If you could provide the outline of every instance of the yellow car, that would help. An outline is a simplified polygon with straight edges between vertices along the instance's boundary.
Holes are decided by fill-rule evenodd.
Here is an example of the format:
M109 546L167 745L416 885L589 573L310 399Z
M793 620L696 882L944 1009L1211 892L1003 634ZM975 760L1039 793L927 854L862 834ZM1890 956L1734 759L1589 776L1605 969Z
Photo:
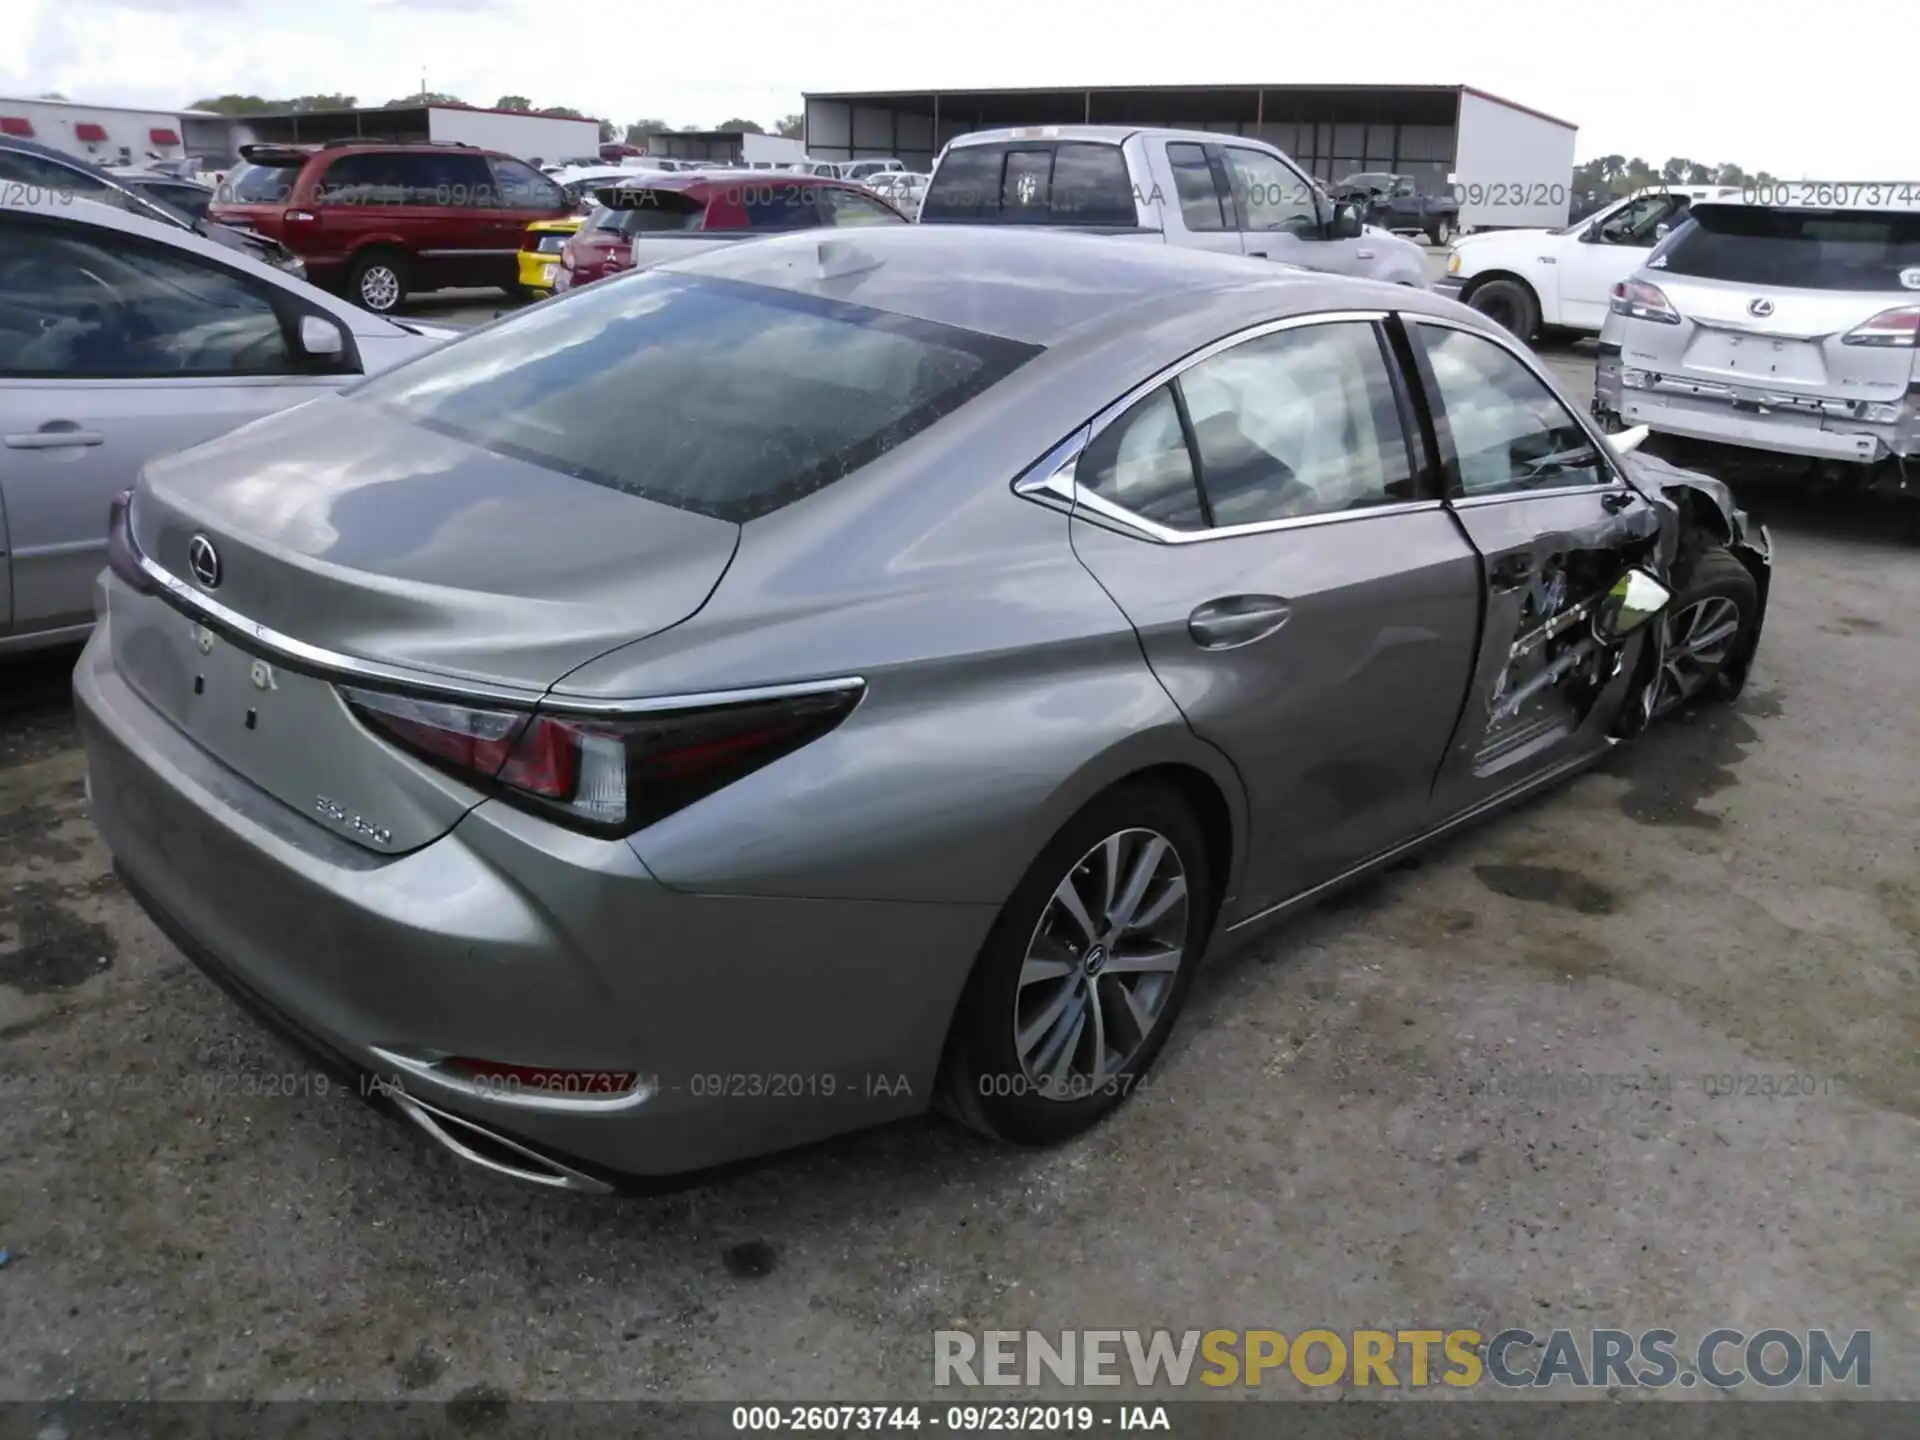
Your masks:
M584 223L585 216L576 215L564 218L539 220L528 224L518 255L518 285L525 298L533 300L551 296L554 288L553 277L566 242Z

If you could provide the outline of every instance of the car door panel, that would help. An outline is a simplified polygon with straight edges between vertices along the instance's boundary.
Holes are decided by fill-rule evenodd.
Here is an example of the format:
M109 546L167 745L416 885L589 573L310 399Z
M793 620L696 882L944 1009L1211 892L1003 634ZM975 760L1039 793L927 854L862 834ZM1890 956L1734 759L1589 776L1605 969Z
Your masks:
M0 638L13 633L9 531L6 518L4 485L0 483Z
M149 459L193 446L261 416L332 390L337 382L314 379L236 380L183 380L12 381L0 389L0 481L10 521L12 585L16 627L39 629L85 624L91 617L93 579L104 565L108 508L114 494L133 486L140 469ZM93 439L91 443L31 445L64 434Z
M1070 528L1076 553L1133 622L1152 670L1198 734L1226 752L1247 783L1252 813L1250 852L1242 898L1247 913L1257 913L1424 829L1433 777L1443 758L1478 635L1478 568L1473 551L1438 506L1422 511L1179 545L1152 545L1078 515ZM1222 599L1263 601L1286 608L1286 618L1223 648L1198 643L1193 631Z
M1074 551L1132 622L1154 673L1199 735L1229 755L1247 786L1253 816L1239 914L1257 914L1406 840L1426 826L1432 792L1479 644L1479 564L1473 549L1441 502L1422 493L1400 423L1388 360L1367 317L1312 317L1207 351L1101 428L1074 465Z
M1323 212L1318 191L1303 176L1275 156L1245 146L1223 145L1221 151L1237 208L1244 254L1329 273L1368 276L1378 254L1379 236L1327 237L1328 215Z
M1435 788L1435 811L1441 817L1467 810L1600 748L1626 697L1640 636L1620 646L1601 642L1589 617L1627 567L1653 555L1660 541L1661 515L1614 467L1591 430L1509 342L1425 318L1411 326L1439 453L1449 482L1448 508L1478 555L1484 620L1470 684Z

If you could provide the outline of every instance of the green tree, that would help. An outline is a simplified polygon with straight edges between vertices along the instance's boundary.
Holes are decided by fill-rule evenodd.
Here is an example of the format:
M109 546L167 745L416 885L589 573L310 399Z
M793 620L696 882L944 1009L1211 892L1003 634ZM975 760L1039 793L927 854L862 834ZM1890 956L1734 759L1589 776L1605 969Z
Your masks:
M503 95L497 99L492 109L507 111L528 112L534 108L531 100L527 97L519 95Z
M784 138L799 139L804 138L805 126L805 115L797 112L782 116L776 123L774 133Z
M1693 161L1680 157L1672 157L1667 160L1660 170L1660 179L1669 184L1678 184L1685 183L1686 177L1693 167Z
M543 117L558 118L585 119L589 118L578 110L571 107L561 106L553 106L540 109L537 113Z
M1686 177L1686 183L1693 185L1707 185L1713 183L1713 169L1706 165L1695 162L1690 164Z
M756 122L748 119L738 118L732 118L722 121L712 128L720 131L765 134L764 128Z
M393 108L423 106L447 106L467 108L467 102L456 96L440 92L423 91L389 100L380 108Z
M295 111L304 112L354 108L358 102L355 96L343 93L330 93L298 96L285 99L246 95L230 94L195 101L187 108L234 116Z
M621 131L613 122L602 119L599 124L599 139L602 144L612 143L620 138Z
M653 118L644 118L635 121L626 127L625 136L625 143L632 145L642 145L648 135L670 133L674 128L661 119Z
M1738 186L1746 183L1749 178L1740 166L1726 162L1716 168L1713 178L1713 183L1723 186Z

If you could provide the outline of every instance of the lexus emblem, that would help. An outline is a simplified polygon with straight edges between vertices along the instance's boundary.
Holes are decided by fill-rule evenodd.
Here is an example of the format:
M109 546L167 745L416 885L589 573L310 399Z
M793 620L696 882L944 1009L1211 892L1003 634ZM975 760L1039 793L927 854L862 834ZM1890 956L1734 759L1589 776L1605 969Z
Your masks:
M1748 303L1748 311L1753 317L1763 318L1771 315L1774 310L1774 303L1766 297L1757 297Z
M218 588L222 578L222 568L219 555L212 543L204 534L195 534L190 540L188 548L188 565L195 579L204 589L211 590Z

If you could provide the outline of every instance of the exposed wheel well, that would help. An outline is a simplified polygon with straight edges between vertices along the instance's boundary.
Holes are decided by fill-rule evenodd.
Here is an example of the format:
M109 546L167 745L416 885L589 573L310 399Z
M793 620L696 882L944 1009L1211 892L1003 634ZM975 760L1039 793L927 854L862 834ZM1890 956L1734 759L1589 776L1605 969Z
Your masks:
M1212 894L1207 898L1211 913L1215 918L1225 896L1234 857L1232 818L1226 799L1215 780L1201 769L1171 762L1137 772L1116 783L1155 782L1171 785L1192 807L1207 845Z

